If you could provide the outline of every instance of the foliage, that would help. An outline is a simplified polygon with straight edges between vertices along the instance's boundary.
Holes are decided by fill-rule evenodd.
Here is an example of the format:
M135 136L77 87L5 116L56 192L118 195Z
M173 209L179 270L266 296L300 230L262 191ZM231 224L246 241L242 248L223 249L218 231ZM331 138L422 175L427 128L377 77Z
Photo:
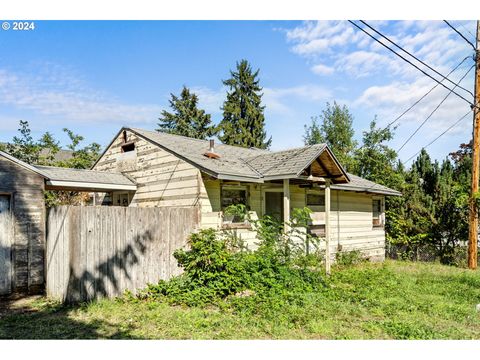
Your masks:
M20 120L19 136L14 136L11 143L4 144L0 150L2 150L6 152L18 159L30 164L38 163L40 157L40 153L42 148L40 143L34 141L32 136L28 121Z
M359 250L352 250L348 251L338 251L336 254L336 262L335 264L339 266L350 266L358 264L362 262L366 261L362 254Z
M149 286L140 296L148 298L162 298L173 303L192 305L204 305L216 303L221 299L246 291L266 296L272 292L283 292L290 288L312 289L321 285L322 279L318 272L319 260L318 253L314 251L307 255L305 249L305 233L302 239L292 226L286 234L282 225L272 218L267 216L263 219L252 221L258 235L259 245L257 251L231 251L237 249L236 238L225 236L219 236L214 229L203 230L190 236L188 245L189 249L178 250L173 254L184 271L181 276ZM298 225L305 223L310 210L304 209L296 212L294 222ZM316 265L317 269L307 269L312 265Z
M231 78L223 81L223 83L228 89L227 96L222 108L223 114L223 118L219 125L220 134L219 138L224 144L265 149L270 147L271 142L271 138L267 140L265 128L264 107L261 103L262 97L262 88L259 84L258 74L259 70L253 71L250 64L246 59L236 63L236 71L230 71Z
M158 131L200 139L206 139L216 134L215 126L211 122L211 114L206 114L204 110L198 108L198 96L185 86L184 86L179 97L171 93L171 98L169 102L172 109L173 113L163 110L158 125Z
M353 266L338 268L317 286L309 288L286 282L291 276L284 277L282 288L273 288L255 292L244 292L221 299L214 306L171 306L163 297L104 299L74 306L63 306L43 298L37 300L21 299L21 306L14 306L7 312L0 308L0 339L238 339L480 339L480 318L474 307L480 297L480 273L437 264L388 261L384 263L363 263Z
M71 152L71 156L62 160L56 160L56 154L61 150L59 141L55 139L51 133L45 132L36 142L33 138L28 121L20 121L19 136L14 136L11 142L6 144L3 148L3 150L15 157L30 164L34 164L52 166L85 169L90 169L99 156L100 152L100 145L96 143L91 143L83 147L78 146L85 138L64 127L63 131L68 135L70 142L67 147ZM84 202L88 199L88 194L68 191L45 191L46 206L49 207L61 204L80 204Z
M376 118L371 121L369 130L363 132L362 146L355 151L355 162L356 166L355 171L357 175L366 179L394 188L399 188L402 183L403 178L401 172L396 166L397 156L396 152L386 144L393 139L394 133L390 127L382 128L377 128L377 120Z
M232 221L235 222L243 222L246 220L247 216L247 207L243 204L231 204L224 209L224 215L232 217Z
M304 141L305 145L311 145L321 143L326 143L331 149L340 162L347 170L351 171L354 167L354 161L353 154L358 142L354 141L353 116L345 105L341 106L334 102L332 106L327 102L326 107L320 116L312 118L312 122L310 126L305 126L305 130Z

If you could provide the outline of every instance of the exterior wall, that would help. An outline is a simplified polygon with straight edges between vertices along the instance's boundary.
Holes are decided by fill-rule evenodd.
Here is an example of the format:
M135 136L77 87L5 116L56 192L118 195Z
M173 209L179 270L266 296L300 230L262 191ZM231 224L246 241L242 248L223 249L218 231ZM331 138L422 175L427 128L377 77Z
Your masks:
M113 142L94 167L94 170L105 171L119 171L132 178L137 184L138 190L129 194L129 206L140 207L185 206L195 206L200 204L202 194L205 198L207 193L202 193L199 180L201 172L193 166L146 140L127 130L127 142L135 143L135 150L123 153L121 147L124 141L122 133ZM107 204L119 197L114 194L111 201L108 195L102 199Z
M0 157L0 193L10 195L11 210L13 215L13 228L12 261L12 292L24 292L35 293L43 290L44 282L45 223L44 188L44 179L39 175L18 165L10 160Z
M385 254L385 232L383 227L373 228L372 223L372 199L376 198L384 200L383 196L354 192L331 190L331 235L332 257L338 251L344 251L359 250L365 256L373 260L384 260ZM204 179L202 187L205 188L208 198L202 202L202 214L201 227L222 230L221 195L221 181ZM265 189L282 188L282 185L270 184L249 184L249 203L252 216L263 217L263 193ZM306 190L296 185L290 185L291 211L295 208L302 208L306 206ZM249 248L255 248L256 234L253 230L240 228L234 230L238 236L248 244ZM311 216L313 225L325 225L324 206L309 206L313 211ZM318 193L323 195L323 191L318 190Z

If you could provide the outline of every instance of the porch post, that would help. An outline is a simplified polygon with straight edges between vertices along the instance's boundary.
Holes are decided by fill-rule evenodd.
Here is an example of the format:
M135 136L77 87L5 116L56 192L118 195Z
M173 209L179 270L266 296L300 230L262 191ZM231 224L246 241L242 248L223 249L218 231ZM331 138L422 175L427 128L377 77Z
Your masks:
M286 234L289 230L290 214L290 194L289 183L289 179L284 179L283 182L283 191L284 195L283 200L283 213L284 231Z
M330 206L331 202L330 189L330 179L326 179L325 186L325 232L326 250L325 255L326 275L330 275L331 262L330 245L330 239L331 235L330 226Z

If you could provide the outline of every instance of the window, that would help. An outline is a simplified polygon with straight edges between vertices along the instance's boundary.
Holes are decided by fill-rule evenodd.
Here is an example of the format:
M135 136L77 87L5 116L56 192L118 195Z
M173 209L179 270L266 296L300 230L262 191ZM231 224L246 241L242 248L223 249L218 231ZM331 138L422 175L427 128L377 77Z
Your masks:
M221 203L222 211L224 211L224 222L243 222L245 217L243 212L247 210L247 191L246 187L239 187L223 186L221 196ZM245 207L238 207L236 208L232 205L245 205ZM240 210L243 214L239 214Z
M324 206L325 204L325 199L324 194L318 193L307 193L307 206Z
M373 199L372 204L372 223L373 227L382 227L383 225L382 208L382 204L380 199Z
M121 150L124 154L126 152L130 152L135 150L135 144L132 142L124 144L121 146Z

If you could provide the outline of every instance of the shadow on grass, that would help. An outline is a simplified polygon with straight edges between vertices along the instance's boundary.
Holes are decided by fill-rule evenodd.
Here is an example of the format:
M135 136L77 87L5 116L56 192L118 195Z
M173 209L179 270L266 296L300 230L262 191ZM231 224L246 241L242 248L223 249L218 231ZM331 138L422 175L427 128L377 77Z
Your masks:
M27 300L19 304L18 300L0 299L0 339L137 339L130 332L134 329L126 326L110 323L104 320L96 319L89 319L82 320L82 314L85 310L88 304L73 305L62 305L58 303L49 303L43 298L36 300Z

